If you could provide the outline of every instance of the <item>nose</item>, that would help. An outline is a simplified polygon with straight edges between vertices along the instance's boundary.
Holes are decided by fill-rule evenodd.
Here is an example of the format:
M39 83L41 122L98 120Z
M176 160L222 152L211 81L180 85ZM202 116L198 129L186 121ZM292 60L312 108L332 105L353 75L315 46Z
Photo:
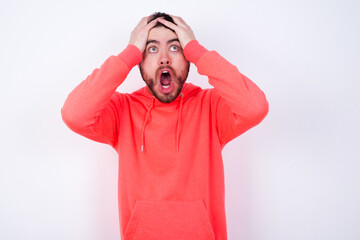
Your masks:
M160 55L159 64L160 65L169 65L171 63L170 60L170 59L167 53L165 51Z

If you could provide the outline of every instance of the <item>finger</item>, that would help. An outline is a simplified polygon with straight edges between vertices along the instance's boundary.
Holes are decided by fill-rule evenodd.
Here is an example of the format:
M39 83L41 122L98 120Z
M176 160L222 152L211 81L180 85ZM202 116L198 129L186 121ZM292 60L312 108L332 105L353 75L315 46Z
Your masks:
M189 27L186 23L182 18L178 16L170 15L173 19L176 24L180 26L185 26Z
M158 22L156 18L155 20L152 21L145 26L144 29L147 31L151 30L157 23Z
M179 20L188 27L190 26L180 17L179 16Z
M158 21L168 27L174 30L175 31L179 30L178 29L178 26L164 19L160 18L158 18Z
M153 18L150 14L150 16L146 17L147 21L148 24L155 21L156 23L156 18L152 19Z
M139 22L137 26L141 26L146 25L146 17L143 17Z
M146 19L142 18L138 23L134 29L134 31L135 31L144 27L145 25L146 27Z

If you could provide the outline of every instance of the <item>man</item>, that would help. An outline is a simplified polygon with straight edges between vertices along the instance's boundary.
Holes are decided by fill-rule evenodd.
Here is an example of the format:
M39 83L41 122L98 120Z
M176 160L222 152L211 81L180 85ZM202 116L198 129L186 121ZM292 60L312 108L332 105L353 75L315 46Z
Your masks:
M225 208L224 173L221 151L228 142L262 121L268 111L268 103L263 93L256 85L216 52L207 50L196 40L191 28L179 17L158 12L142 19L131 34L129 45L118 56L110 56L100 68L96 69L70 93L62 109L62 118L70 129L90 139L111 145L119 154L119 168L118 191L121 240L191 240L227 239ZM116 92L117 87L123 82L132 68L138 64L146 86L130 94ZM199 74L208 76L209 82L214 88L205 90L186 82L190 62L196 64Z

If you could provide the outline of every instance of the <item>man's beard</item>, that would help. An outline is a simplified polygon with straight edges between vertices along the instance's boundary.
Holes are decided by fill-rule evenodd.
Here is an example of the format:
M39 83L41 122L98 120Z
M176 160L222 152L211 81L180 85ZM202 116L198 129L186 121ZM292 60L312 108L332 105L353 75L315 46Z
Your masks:
M140 64L139 66L140 72L143 79L146 84L147 84L148 88L154 97L155 96L160 102L165 103L169 103L175 100L181 92L184 84L188 76L190 66L189 62L188 65L185 70L181 72L180 76L177 76L173 70L170 66L167 66L172 72L174 75L174 79L171 80L176 84L177 88L173 92L166 94L160 93L160 94L156 91L155 90L155 80L148 75L143 72ZM157 73L161 67L155 72ZM157 76L157 74L154 75Z

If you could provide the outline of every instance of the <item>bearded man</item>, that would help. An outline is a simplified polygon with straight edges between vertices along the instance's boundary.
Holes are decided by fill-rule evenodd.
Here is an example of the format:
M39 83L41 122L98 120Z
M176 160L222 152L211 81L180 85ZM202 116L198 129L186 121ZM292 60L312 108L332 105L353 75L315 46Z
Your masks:
M268 103L264 94L255 84L215 51L209 51L197 41L192 30L182 18L162 13L156 13L142 19L132 32L128 46L120 54L111 56L98 68L94 71L69 94L61 111L63 120L71 130L95 141L108 144L116 150L119 156L118 196L121 240L127 240L215 240L227 240L225 208L225 195L222 150L227 143L261 122L268 113ZM146 86L132 93L120 93L115 90L126 78L131 69L137 64ZM196 66L199 74L208 76L209 82L214 88L204 89L186 82L191 62Z

